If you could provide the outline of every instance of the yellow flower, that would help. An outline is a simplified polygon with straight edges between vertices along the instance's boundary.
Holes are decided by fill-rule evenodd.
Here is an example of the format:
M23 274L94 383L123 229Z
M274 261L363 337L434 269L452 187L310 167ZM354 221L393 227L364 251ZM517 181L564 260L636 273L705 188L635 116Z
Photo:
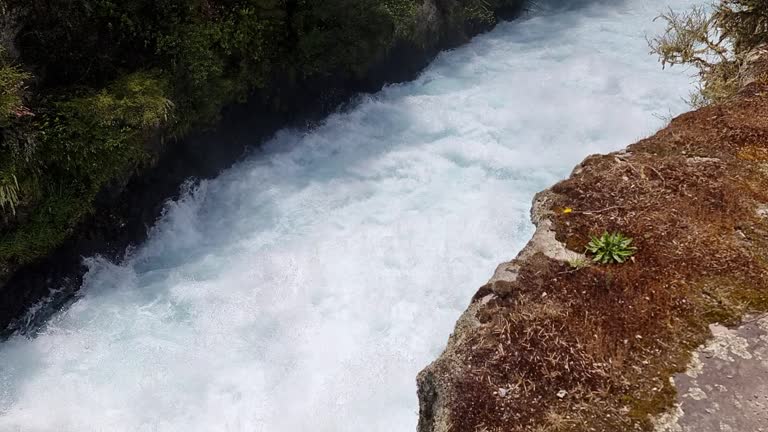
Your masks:
M569 207L567 207L562 210L563 215L564 214L569 214L573 212L573 209Z

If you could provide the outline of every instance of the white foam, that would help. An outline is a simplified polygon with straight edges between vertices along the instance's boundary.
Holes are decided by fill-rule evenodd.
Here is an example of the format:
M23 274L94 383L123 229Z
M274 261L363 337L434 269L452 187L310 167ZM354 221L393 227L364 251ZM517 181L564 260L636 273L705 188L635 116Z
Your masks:
M172 204L146 244L123 266L92 259L82 299L55 317L34 341L16 337L0 346L0 431L47 432L126 431L169 432L258 431L277 432L414 431L417 419L415 374L439 354L459 314L499 261L510 259L532 234L527 214L533 194L565 176L586 154L617 150L663 125L657 116L681 112L692 81L685 70L664 71L649 54L643 34L659 30L651 18L667 5L686 6L694 0L626 0L554 12L503 25L466 46L440 56L419 79L369 96L349 112L334 115L312 132L282 131L263 150Z

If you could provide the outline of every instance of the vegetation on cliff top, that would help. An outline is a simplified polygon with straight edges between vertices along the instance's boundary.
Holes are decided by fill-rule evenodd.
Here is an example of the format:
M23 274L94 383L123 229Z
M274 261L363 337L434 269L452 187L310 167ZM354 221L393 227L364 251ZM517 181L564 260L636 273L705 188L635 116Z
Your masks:
M91 212L96 194L108 183L121 180L151 158L145 142L151 139L179 138L193 129L214 124L223 106L242 99L255 90L279 96L280 86L328 75L351 78L361 77L397 43L423 45L416 17L425 0L0 0L0 42L9 45L0 55L0 282L6 269L41 256L60 243L83 216ZM492 23L498 8L520 4L520 0L448 0L438 2L443 16L460 32L463 26Z
M619 263L624 263L636 253L637 248L632 245L633 239L626 236L619 232L610 233L605 232L600 236L591 236L589 242L584 249L593 255L593 262L604 264Z
M723 0L708 8L697 6L682 12L669 10L658 17L667 23L666 32L649 40L652 51L660 57L663 65L692 65L698 70L701 81L700 93L693 94L690 101L692 106L697 107L726 100L739 90L742 68L750 52L768 42L768 3L764 0Z

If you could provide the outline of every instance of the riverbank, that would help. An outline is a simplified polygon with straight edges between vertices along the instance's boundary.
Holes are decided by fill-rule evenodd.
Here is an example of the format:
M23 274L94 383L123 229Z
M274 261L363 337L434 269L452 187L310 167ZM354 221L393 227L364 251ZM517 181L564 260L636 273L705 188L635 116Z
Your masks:
M752 67L741 91L731 100L676 117L664 130L619 152L589 157L575 169L570 177L535 197L531 218L537 228L533 238L514 261L500 265L491 280L476 293L469 308L460 319L444 353L419 375L420 432L471 431L648 431L654 428L656 417L670 409L676 401L676 389L669 378L687 368L693 351L710 337L710 324L737 325L745 314L768 311L768 146L768 85ZM634 238L638 251L631 261L620 265L587 265L588 257L581 255L591 236L606 231L619 231ZM757 56L751 64L763 64Z

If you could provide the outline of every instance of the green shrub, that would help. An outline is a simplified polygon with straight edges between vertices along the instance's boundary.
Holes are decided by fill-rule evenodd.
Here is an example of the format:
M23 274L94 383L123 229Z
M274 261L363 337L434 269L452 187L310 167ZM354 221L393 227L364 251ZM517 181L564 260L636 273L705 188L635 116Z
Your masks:
M583 269L588 267L590 266L590 262L588 259L581 257L577 258L570 259L566 262L572 269L577 270Z
M383 7L389 15L395 26L395 35L404 40L410 40L416 42L413 39L415 32L417 14L419 9L420 3L414 0L387 0L382 2Z
M14 215L19 201L18 193L19 195L19 187L18 180L15 175L11 174L7 176L0 177L0 210L5 211L10 210Z
M462 0L463 13L468 19L476 21L489 23L495 20L494 12L489 0Z
M13 212L17 203L22 200L36 203L31 219L15 230L4 234L0 239L0 261L26 262L48 251L60 243L83 216L91 212L94 197L106 183L125 175L147 158L144 143L148 134L171 119L174 106L167 97L168 82L159 71L141 71L124 76L99 92L87 92L71 99L50 102L50 108L40 113L36 134L39 141L33 156L27 159L18 157L0 161L0 202L4 197L6 205L1 205L3 211ZM18 173L23 173L25 182L19 181Z
M24 105L23 97L25 80L30 79L30 75L11 63L0 46L0 135L6 135L6 130L21 118L30 115L29 111ZM15 172L15 159L21 155L21 149L12 140L3 138L0 141L0 190L0 215L7 212L15 214L17 206L20 200L20 191L19 182ZM0 12L4 12L4 5L0 4Z
M424 0L0 0L0 13L11 13L19 27L16 41L21 64L34 65L35 79L0 56L0 220L4 231L0 233L0 270L9 262L26 262L56 246L83 216L91 212L96 194L109 182L122 180L149 158L144 146L149 137L175 138L215 122L226 104L242 100L258 88L272 103L296 81L334 75L344 79L361 76L399 41L423 43L417 39L418 16ZM440 0L438 4L450 27L495 19L491 10L519 0ZM13 218L16 208L23 208L23 217ZM25 81L35 85L25 90Z
M592 236L590 241L585 248L587 252L593 254L593 261L602 264L619 263L623 263L635 254L637 249L631 245L634 239L626 237L624 234L618 232L614 233L605 232L599 237Z
M392 44L397 29L387 5L378 0L298 0L298 10L292 21L292 28L297 38L297 63L303 76L348 71L355 75L360 75L377 59L381 57Z
M79 220L92 211L91 197L82 195L80 190L74 186L69 188L65 185L46 185L46 199L37 205L29 220L15 229L0 233L0 265L10 262L22 264L30 262L52 250L64 241Z
M25 109L23 103L24 82L30 78L29 74L23 71L16 66L9 63L1 47L0 49L0 128L8 127L16 117L23 114Z

